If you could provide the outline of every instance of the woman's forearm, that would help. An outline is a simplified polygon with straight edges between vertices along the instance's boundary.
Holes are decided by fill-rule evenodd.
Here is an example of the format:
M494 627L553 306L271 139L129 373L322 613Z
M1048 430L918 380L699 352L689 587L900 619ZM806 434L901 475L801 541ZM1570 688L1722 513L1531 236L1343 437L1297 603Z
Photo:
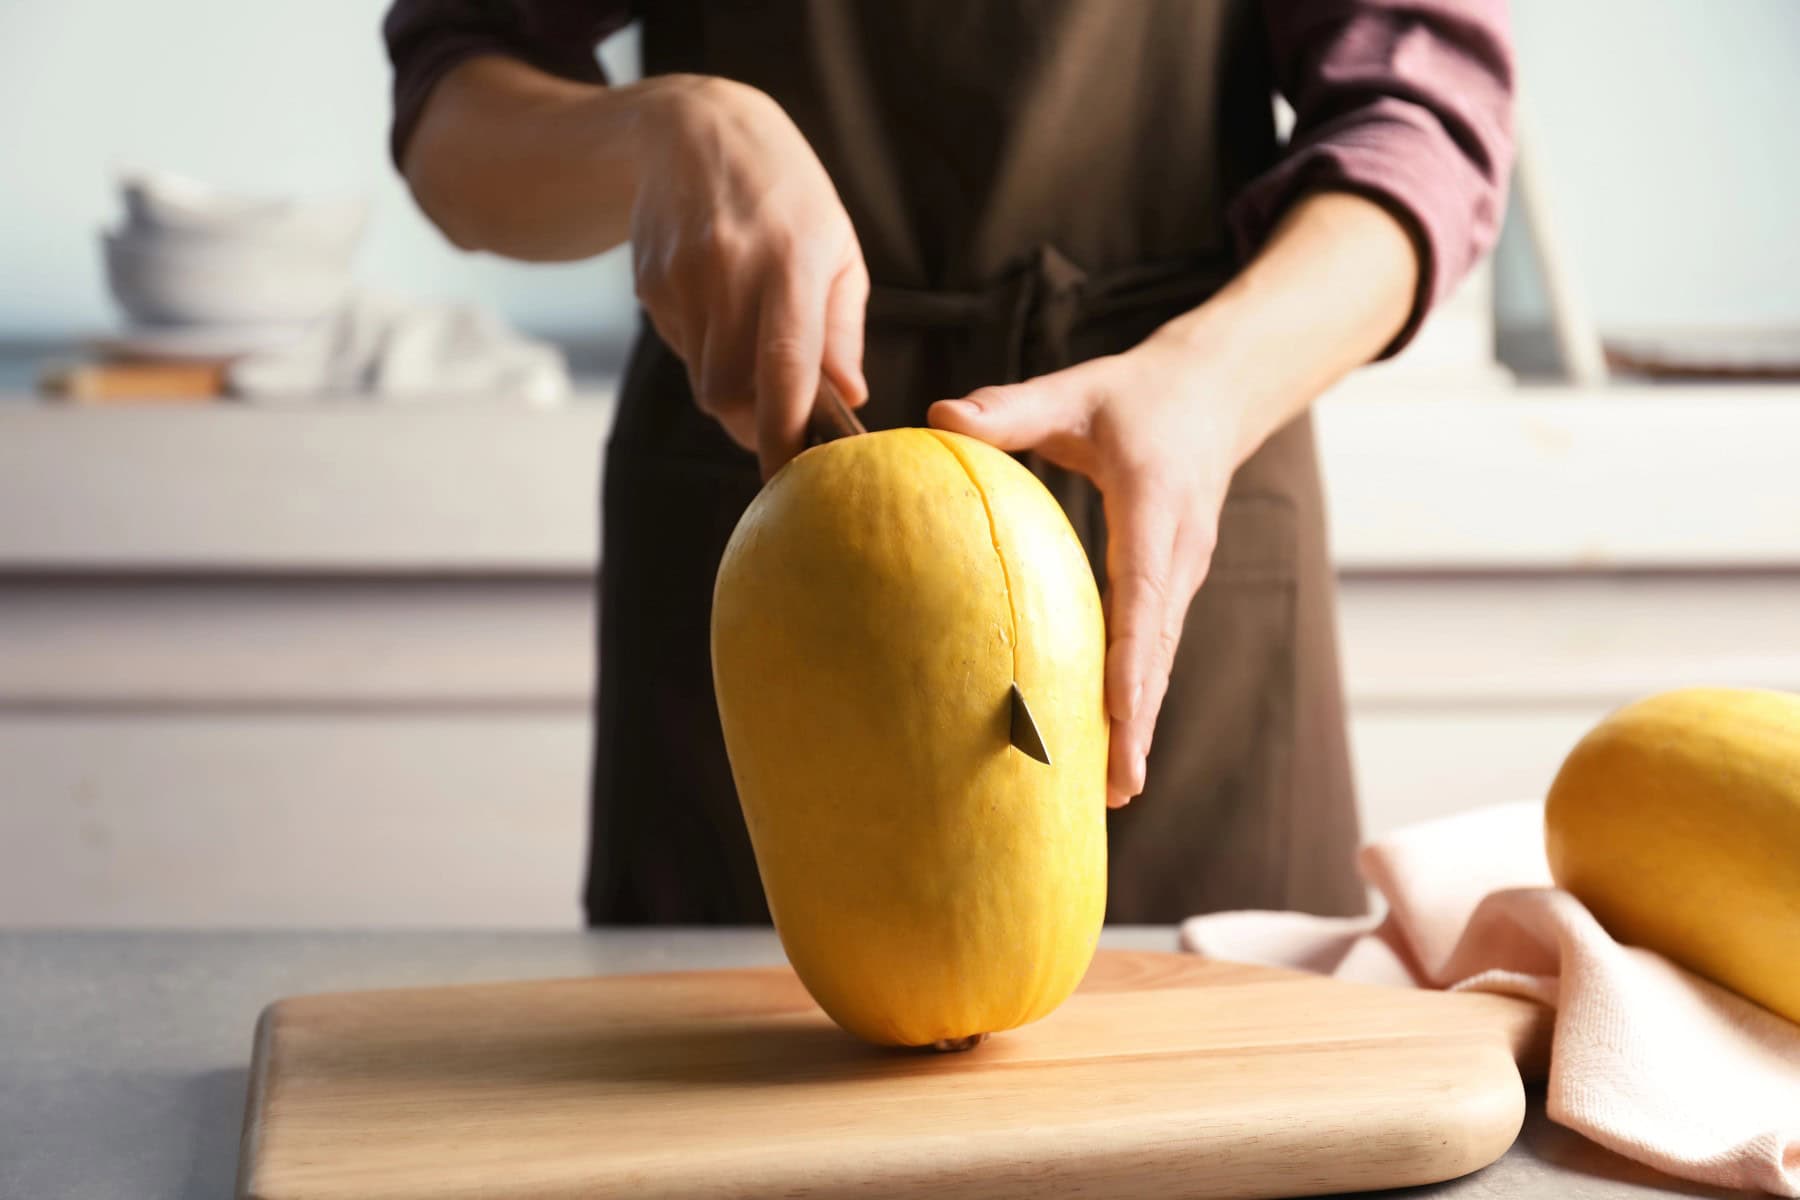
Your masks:
M1421 272L1420 256L1403 224L1378 203L1348 192L1319 192L1300 199L1283 218L1258 256L1211 300L1163 327L1154 337L1175 340L1206 365L1207 378L1229 380L1237 408L1236 457L1240 463L1344 374L1376 357L1399 333L1412 310Z
M455 67L437 84L404 153L403 171L420 206L457 246L535 261L573 260L597 254L623 243L628 236L643 130L659 100L656 84L641 84L616 89L565 80L517 60L497 55L474 58Z

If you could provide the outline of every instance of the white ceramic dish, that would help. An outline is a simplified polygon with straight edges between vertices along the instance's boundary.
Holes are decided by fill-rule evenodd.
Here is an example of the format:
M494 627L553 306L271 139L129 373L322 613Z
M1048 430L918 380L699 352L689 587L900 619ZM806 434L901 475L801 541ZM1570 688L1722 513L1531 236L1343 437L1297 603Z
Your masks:
M116 302L133 321L145 325L191 325L298 324L315 319L336 305L350 288L349 253L330 255L295 247L144 236L135 231L106 234L103 241L107 280Z
M349 253L360 237L367 222L369 201L361 197L315 200L238 197L184 177L157 172L139 172L122 177L119 184L127 219L126 228L147 238L202 239L306 248L334 255Z

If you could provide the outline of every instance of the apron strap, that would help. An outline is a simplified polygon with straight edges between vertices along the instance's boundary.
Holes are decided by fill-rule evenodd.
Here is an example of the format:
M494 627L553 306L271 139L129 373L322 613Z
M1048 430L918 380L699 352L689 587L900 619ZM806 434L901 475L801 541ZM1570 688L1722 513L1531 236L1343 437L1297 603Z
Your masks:
M1150 262L1092 276L1054 246L1042 243L1020 265L987 288L972 290L937 290L878 284L872 285L866 318L871 327L961 330L995 339L995 380L1013 382L1073 365L1072 335L1081 330L1155 309L1183 310L1200 304L1227 280L1235 264L1228 254L1219 253Z

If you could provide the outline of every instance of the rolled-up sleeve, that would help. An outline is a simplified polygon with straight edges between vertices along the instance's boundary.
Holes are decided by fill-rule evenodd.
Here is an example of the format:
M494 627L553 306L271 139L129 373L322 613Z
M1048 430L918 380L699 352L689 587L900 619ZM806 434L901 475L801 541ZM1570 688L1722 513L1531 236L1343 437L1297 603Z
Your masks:
M1278 86L1295 111L1294 135L1282 159L1235 198L1230 218L1241 249L1248 254L1261 244L1287 206L1302 192L1323 188L1356 191L1380 202L1410 227L1421 256L1419 284L1409 321L1384 354L1392 354L1409 340L1432 305L1445 296L1494 243L1501 223L1512 156L1513 67L1505 0L1266 0L1263 6Z
M402 162L405 149L432 89L448 70L473 56L497 53L519 58L551 73L580 82L605 83L605 76L594 53L600 42L629 22L633 14L628 0L395 0L384 19L383 31L393 71L393 117L389 144L396 166Z

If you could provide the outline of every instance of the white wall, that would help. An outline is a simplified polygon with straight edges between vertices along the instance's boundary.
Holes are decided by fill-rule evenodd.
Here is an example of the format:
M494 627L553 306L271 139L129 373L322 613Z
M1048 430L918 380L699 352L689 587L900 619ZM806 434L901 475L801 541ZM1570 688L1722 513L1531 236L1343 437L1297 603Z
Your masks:
M372 190L378 207L361 267L366 281L419 294L490 298L525 327L559 333L620 326L630 318L623 262L533 268L456 255L417 214L385 161L388 69L376 30L386 0L0 0L0 336L92 330L111 321L96 262L95 231L110 216L109 166L146 162L253 189ZM1800 5L1788 0L1515 0L1523 75L1572 254L1603 326L1730 321L1800 322L1800 242L1791 221L1800 204L1800 167L1791 120L1800 110ZM1515 245L1501 256L1499 309L1513 322L1541 321L1542 306ZM606 50L609 62L632 57L620 38Z
M1595 319L1602 329L1667 325L1800 324L1800 137L1794 122L1800 111L1800 5L1788 0L1514 0L1525 118L1533 129L1567 253L1585 288ZM1542 324L1545 307L1517 238L1510 237L1497 262L1499 316L1504 324Z

